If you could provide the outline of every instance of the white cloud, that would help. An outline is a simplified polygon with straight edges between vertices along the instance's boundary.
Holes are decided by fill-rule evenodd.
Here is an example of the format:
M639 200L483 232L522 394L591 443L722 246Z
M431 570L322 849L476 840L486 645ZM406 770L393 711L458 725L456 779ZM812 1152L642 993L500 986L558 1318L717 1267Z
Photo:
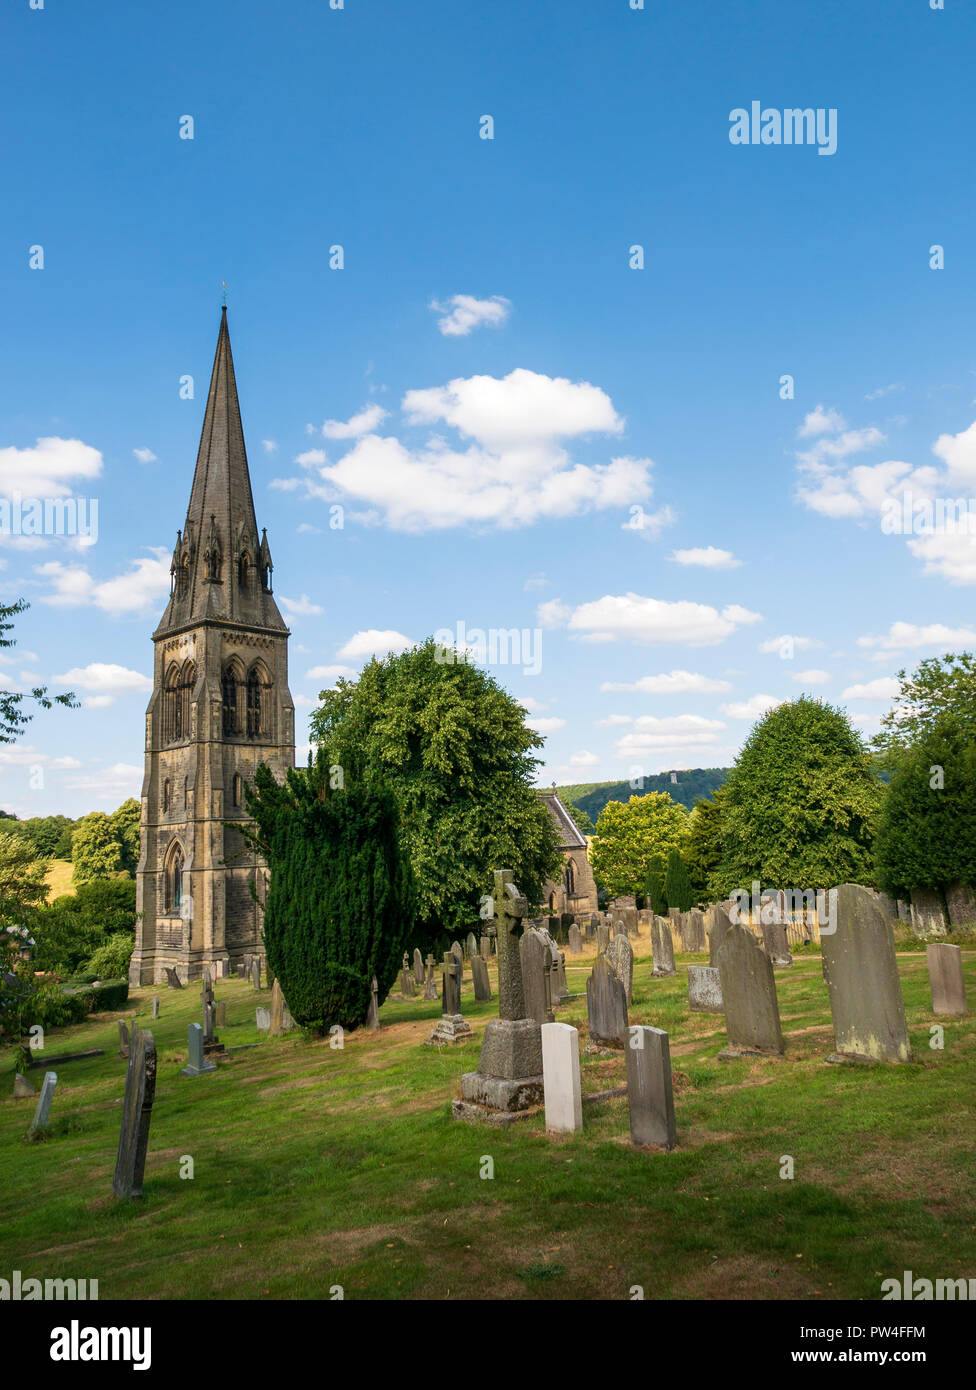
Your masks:
M621 714L612 714L595 721L596 727L610 727L630 725L633 721L633 717ZM604 685L603 689L608 688Z
M158 608L169 594L171 584L169 551L163 547L149 547L151 555L131 561L129 572L106 581L96 582L85 568L54 561L35 566L35 572L52 583L51 591L41 597L41 602L58 607L93 605L114 616L134 615Z
M276 453L278 449L278 445L276 441L272 439L263 439L262 444L266 454L272 454Z
M279 595L278 601L285 610L289 618L320 615L324 611L322 607L312 602L304 592L298 600L293 600Z
M812 411L807 413L802 424L798 430L798 436L802 438L815 436L826 433L835 433L846 428L846 420L834 409L824 409L823 405L819 405Z
M89 691L99 695L113 695L152 691L152 680L144 674L117 664L93 662L84 667L76 667L52 677L53 682L65 685L69 688Z
M70 492L75 480L96 478L101 472L103 461L101 452L77 439L63 439L59 437L41 437L36 440L34 447L22 449L11 447L0 448L0 495L10 496L16 492L35 498L61 497Z
M665 718L644 715L635 720L633 730L617 740L615 747L621 756L630 756L667 749L685 747L705 747L716 744L720 732L726 727L722 721L714 720L695 715L682 715Z
M569 761L571 766L576 767L591 767L596 765L601 761L598 756L587 750L580 750L570 755Z
M650 694L671 695L694 693L717 693L733 689L729 682L682 670L673 670L669 673L647 676L630 683L604 682L600 687L602 692L624 691Z
M353 678L358 674L355 668L341 664L316 665L305 673L305 680L324 680L328 682L336 682L340 677Z
M324 465L327 461L327 456L324 450L316 448L304 452L296 456L294 461L305 469L318 465ZM290 490L286 485L290 482L294 482L298 480L274 480L274 485L280 487L284 490Z
M976 629L965 627L951 627L937 622L922 626L900 621L893 622L887 634L862 636L858 640L858 645L865 648L877 648L878 659L884 659L892 653L925 648L944 651L973 645L976 641Z
M499 379L484 375L454 379L443 387L409 390L403 398L403 408L411 424L445 423L488 447L517 446L592 433L620 434L625 426L605 392L587 382L572 382L565 378L553 378L524 369L514 369L507 377Z
M151 449L145 448L134 448L132 452L139 462L146 463L157 461L157 457Z
M293 701L296 708L309 708L314 707L315 703L311 698L303 694L293 696Z
M879 399L889 394L900 392L904 390L904 385L897 383L892 383L885 387L879 388L866 394L865 399L869 401Z
M630 592L624 595L608 595L577 607L569 617L567 627L585 641L628 640L639 643L672 643L693 646L713 645L730 636L739 625L759 621L761 617L737 605L728 605L721 612L710 606L688 601L668 601L649 598Z
M784 702L780 699L766 694L757 693L745 701L735 702L721 705L721 710L732 718L741 719L758 719Z
M572 611L568 605L557 599L553 599L544 602L537 607L537 621L545 628L555 628L563 625L569 617Z
M101 708L107 708L115 703L115 696L106 694L85 697L82 702L84 707L96 709Z
M565 727L567 720L557 717L534 717L525 721L527 725L542 734L546 734L554 732L561 728Z
M377 404L365 406L358 414L353 415L349 420L344 422L332 419L326 420L321 427L322 436L331 440L348 440L357 439L372 432L387 416L388 412Z
M810 686L828 683L831 678L830 673L822 669L813 668L799 673L794 674L792 678L795 682Z
M642 506L631 505L629 521L622 523L621 529L635 532L654 540L664 527L674 524L678 518L678 514L666 504L654 512L648 512Z
M705 547L675 550L671 558L677 563L687 566L697 566L713 569L725 569L739 567L742 563L732 552L709 545Z
M455 294L446 302L431 301L430 308L443 316L438 321L439 331L446 336L468 336L475 328L485 325L499 328L506 320L510 310L510 301L502 296L493 296L487 299L479 299L463 294Z
M118 762L112 767L65 780L65 787L70 790L79 790L87 792L97 800L116 804L130 797L139 797L143 778L143 768Z
M853 700L893 699L899 694L901 689L899 681L893 677L881 677L867 683L856 684L849 686L842 691L841 698Z
M547 587L550 582L543 571L527 577L523 584L523 590L527 592Z
M301 523L297 528L297 534L321 534L323 529L308 523Z
M966 513L942 531L909 539L908 548L917 557L923 561L923 572L939 575L952 585L967 585L976 584L976 513Z
M350 660L367 659L375 655L381 658L393 652L399 652L412 648L415 644L413 640L394 630L383 630L370 629L357 632L337 651L337 656Z
M0 746L0 769L4 768L42 766L47 770L56 771L68 770L82 768L82 763L72 756L53 757L38 750L34 745L21 745L14 746Z

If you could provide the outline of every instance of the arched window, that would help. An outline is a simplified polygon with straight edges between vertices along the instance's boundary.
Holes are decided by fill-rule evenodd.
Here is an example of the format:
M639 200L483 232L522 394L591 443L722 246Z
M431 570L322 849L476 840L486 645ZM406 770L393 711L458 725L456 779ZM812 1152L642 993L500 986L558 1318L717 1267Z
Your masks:
M568 897L574 896L575 892L575 869L572 860L568 860L566 864L565 875L565 889Z
M175 707L173 728L171 738L177 740L190 737L191 729L191 702L192 692L195 681L195 668L192 660L187 660L180 671L175 693Z
M239 689L242 673L236 663L230 661L224 669L222 679L223 732L225 736L239 734L241 730L239 703Z
M249 584L249 558L246 552L240 555L238 576L239 578L239 587L243 592L247 592Z
M243 780L240 774L235 774L233 780L232 789L233 807L239 807L243 805Z
M169 854L165 874L165 905L168 912L179 915L183 902L184 892L183 880L184 876L184 856L181 846L176 841Z
M271 708L270 701L271 681L266 669L260 661L251 668L247 678L246 699L247 736L251 738L269 734Z
M162 801L162 807L164 814L169 811L171 804L171 783L169 779L165 779L163 784Z
M173 664L166 673L163 692L163 741L172 742L176 737L179 676L178 668Z

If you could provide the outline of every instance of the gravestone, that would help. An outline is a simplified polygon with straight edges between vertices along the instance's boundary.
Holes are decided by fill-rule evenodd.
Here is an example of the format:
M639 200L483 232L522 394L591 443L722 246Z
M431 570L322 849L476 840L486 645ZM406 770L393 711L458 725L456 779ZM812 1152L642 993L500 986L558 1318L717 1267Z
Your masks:
M400 992L406 998L411 998L415 996L415 981L407 952L403 952L402 965L400 975Z
M638 912L635 906L625 906L619 909L619 916L623 924L623 930L628 937L639 935L638 928Z
M597 948L598 954L603 954L609 945L610 941L610 927L605 923L600 923L597 927Z
M460 969L458 977L459 981L463 982L464 953L463 949L458 941L454 941L451 946L451 951L459 963Z
M589 1031L591 1044L600 1047L624 1047L624 1034L628 1025L627 1003L625 986L616 974L606 955L598 955L595 965L587 981L586 987Z
M707 949L707 941L704 920L704 915L701 910L694 908L687 915L688 949L693 952L701 952Z
M152 1016L154 1020L159 1018L160 1012L160 1000L158 994L153 997Z
M720 1014L724 1012L723 999L719 972L716 967L711 967L688 965L688 994L689 1010L694 1011Z
M880 892L878 895L880 904L886 916L889 920L893 920L897 919L897 906L895 898L891 895L885 892Z
M911 889L911 917L914 933L919 936L944 934L947 930L948 925L941 893L926 889Z
M130 1055L130 1040L127 1026L124 1021L118 1020L119 1044L119 1056L127 1059Z
M946 887L945 894L950 924L952 928L976 925L976 894L971 886L961 881L956 881Z
M465 946L467 955L469 959L473 959L475 955L479 954L479 949L477 940L473 933L469 933L466 939Z
M571 954L581 954L583 947L582 937L580 927L575 923L570 929L568 935L568 947Z
M113 1191L116 1197L138 1199L142 1194L143 1182L156 1080L156 1052L152 1033L140 1030L133 1039L127 1072L117 1159L113 1180ZM191 1025L200 1033L200 1025Z
M45 1132L49 1127L50 1110L57 1082L57 1074L52 1071L46 1071L37 1105L29 1130L29 1134L36 1134Z
M425 971L423 958L419 949L415 948L413 954L413 969L414 981L417 988L423 987L425 980Z
M516 886L511 870L497 870L494 875L493 909L498 966L499 1018L490 1020L486 1026L477 1071L461 1075L461 1098L452 1104L454 1118L507 1124L544 1100L541 1025L527 1013L523 985L519 941L528 913L528 903Z
M711 967L716 967L717 959L717 952L727 932L732 924L726 909L722 904L717 904L710 907L705 915L704 922L705 932L708 943L709 955L709 963Z
M483 934L480 939L480 952L482 959L486 961L490 958L491 952L491 943L490 938L487 934Z
M171 967L165 967L165 973L169 987L175 989L182 989L183 985L176 970Z
M784 968L792 966L793 960L787 941L786 926L781 922L762 923L761 928L764 948L774 967Z
M673 936L676 936L679 941L682 939L681 934L681 924L682 914L680 910L676 908L669 908L668 915L670 921L673 929Z
M551 990L552 984L550 974L551 957L548 934L528 926L524 931L518 944L525 1011L525 1015L540 1025L554 1021Z
M625 988L627 1004L631 1004L632 998L633 972L634 968L634 956L633 949L626 934L614 937L606 953L607 958Z
M653 922L653 918L654 914L652 909L648 908L638 910L638 928L646 927L649 932Z
M33 1097L36 1093L36 1088L20 1073L16 1071L14 1080L13 1099L24 1099Z
M254 959L251 964L250 969L253 990L261 990L261 964L260 959Z
M673 938L669 919L655 915L652 928L653 976L670 976L675 974Z
M276 979L271 991L270 1012L270 1024L269 1031L271 1036L279 1036L284 1030L284 1022L285 1000L279 983Z
M437 1001L438 995L435 974L435 962L433 956L428 952L426 960L424 993L423 997L425 1002Z
M855 884L842 884L837 890L835 931L823 935L821 941L837 1049L829 1061L862 1060L908 1062L912 1059L895 953L892 926L869 889Z
M429 1046L444 1044L464 1043L472 1036L470 1026L463 1018L461 1008L462 964L453 948L443 956L442 975L442 1013L430 1037L423 1044Z
M471 963L475 1001L480 1002L489 1001L492 997L487 964L480 955L477 953L471 957Z
M220 1001L216 1006L216 1025L223 1027L226 1023L226 1001Z
M565 952L557 950L556 972L559 985L559 994L560 1000L567 998L570 994L566 977L565 956Z
M670 1150L676 1145L676 1138L669 1037L663 1030L647 1026L636 1026L627 1030L626 1071L631 1140L636 1146L654 1145Z
M933 1013L938 1016L960 1017L967 1014L967 1005L961 951L959 947L945 943L931 943L926 946L927 963L930 977Z
M238 978L242 979L246 978L247 972L244 962L238 962L236 966L236 971Z
M899 921L906 924L910 924L912 920L910 904L904 901L899 899L896 903L897 912Z
M718 966L726 1023L727 1045L719 1055L720 1060L754 1054L783 1055L783 1043L772 963L753 933L741 925L730 926L718 953Z
M193 1022L188 1029L188 1065L181 1070L183 1075L195 1077L207 1072L216 1070L216 1065L205 1056L202 1025Z
M371 1030L376 1030L380 1027L378 997L378 983L376 977L372 976L370 1000L367 1016L366 1027Z
M266 1032L270 1030L271 1018L270 1010L266 1008L260 1007L256 1010L256 1027L259 1032Z
M543 1024L541 1028L546 1131L550 1133L572 1133L582 1129L582 1105L578 1030L570 1025L555 1022Z

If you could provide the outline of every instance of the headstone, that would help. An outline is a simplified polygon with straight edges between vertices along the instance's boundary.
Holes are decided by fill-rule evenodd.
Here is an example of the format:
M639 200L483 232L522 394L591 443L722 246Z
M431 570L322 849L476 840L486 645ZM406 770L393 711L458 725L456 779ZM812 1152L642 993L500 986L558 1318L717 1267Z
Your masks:
M598 954L603 954L608 948L610 941L610 929L608 925L604 923L600 923L597 927L597 948Z
M638 912L635 906L630 905L626 905L619 909L619 916L623 924L623 930L628 937L638 936Z
M433 956L429 952L426 959L425 970L424 1001L428 1002L437 1001L438 995L435 974L435 964Z
M29 1130L30 1134L44 1133L49 1127L49 1120L52 1101L57 1082L57 1074L52 1071L46 1071L36 1109Z
M580 927L575 923L570 929L568 935L568 946L571 954L581 954L583 947L582 937Z
M704 914L697 908L691 910L687 915L688 949L693 952L701 952L708 948L704 922Z
M631 1004L632 996L634 961L633 949L626 935L615 936L608 949L606 955L616 974L625 987L627 1004Z
M155 995L153 999L152 1014L154 1020L159 1018L160 1014L160 1000L158 995Z
M372 976L370 999L366 1023L366 1027L371 1030L376 1030L380 1027L378 997L378 983L376 977Z
M901 922L909 925L912 921L910 904L900 899L896 903L898 917Z
M419 948L415 948L413 954L413 970L415 985L419 988L423 986L425 982L425 971L423 958Z
M266 1032L270 1030L271 1020L271 1014L269 1009L261 1007L256 1009L256 1027L259 1032Z
M704 922L705 932L708 943L710 966L716 967L718 950L727 932L732 924L726 909L722 904L717 904L710 907L705 915Z
M165 972L169 987L175 989L182 989L183 985L176 970L170 967L165 967Z
M628 1025L626 992L624 984L617 976L606 955L598 955L595 965L587 981L586 987L589 1031L591 1043L596 1046L624 1047L624 1034Z
M223 1027L226 1023L226 1001L220 1001L216 1006L216 1025Z
M486 961L490 958L491 952L491 943L488 934L483 934L480 939L480 952L482 959Z
M495 1123L507 1123L543 1100L543 1085L541 1025L527 1013L523 985L519 941L529 909L525 898L516 887L512 870L495 871L493 905L498 966L499 1015L486 1025L477 1071L461 1075L461 1099L453 1103L452 1114L460 1120L485 1119Z
M470 1026L462 1017L461 1006L462 963L453 948L444 954L442 969L442 1013L430 1037L424 1041L426 1046L461 1043L466 1042L471 1036Z
M400 976L400 992L406 998L411 998L415 996L415 981L407 952L403 952L402 965Z
M582 1105L578 1030L570 1025L555 1022L543 1024L541 1029L546 1131L552 1133L572 1133L582 1129Z
M786 928L783 922L762 923L761 928L764 948L774 967L788 967L792 965L793 959L788 946Z
M276 979L271 991L270 1012L270 1024L269 1031L271 1036L279 1036L284 1030L284 1020L285 1000L279 983Z
M251 964L250 969L253 990L261 990L261 964L260 959L254 959Z
M912 889L911 898L911 916L914 933L919 936L945 934L948 925L941 893L926 889Z
M557 951L556 973L559 985L559 996L560 1000L565 999L569 994L568 985L566 976L565 957L565 952L561 951Z
M14 1099L21 1099L30 1098L36 1095L36 1089L20 1072L15 1073L13 1095Z
M772 963L753 933L741 925L730 926L718 954L718 967L726 1022L727 1046L719 1055L720 1060L756 1053L783 1055L783 1043Z
M518 944L526 1016L541 1024L554 1021L552 998L551 957L548 932L529 927L525 929Z
M480 955L477 953L471 957L471 963L475 1001L480 1002L489 1001L492 997L487 964Z
M885 892L880 892L878 896L882 909L889 920L893 920L897 919L897 906L895 898L891 895Z
M130 1055L130 1041L128 1029L126 1023L122 1020L118 1020L119 1044L119 1056L127 1059Z
M188 1029L188 1065L181 1070L183 1075L194 1077L210 1071L217 1070L215 1064L207 1059L204 1050L203 1030L201 1024L191 1023Z
M247 972L244 962L237 962L236 967L236 971L238 978L242 979L246 978Z
M451 951L459 963L460 969L458 977L459 981L463 982L464 953L463 949L458 941L454 941L451 946Z
M657 976L669 976L675 974L673 938L669 919L655 915L652 928L653 975Z
M638 925L639 929L643 927L650 931L653 921L654 914L652 909L648 908L638 910Z
M636 1146L654 1145L670 1150L676 1145L676 1134L669 1041L668 1033L654 1027L636 1026L627 1030L626 1071L631 1140Z
M156 1052L152 1033L140 1030L133 1039L127 1072L119 1144L113 1182L113 1191L118 1198L141 1198L156 1080ZM200 1025L193 1024L191 1028L201 1035ZM202 1061L202 1037L200 1037L200 1053Z
M673 934L679 941L682 940L681 933L681 922L682 914L678 908L669 908L668 914L673 930Z
M953 929L976 925L976 894L971 886L961 881L956 881L946 886L945 894L950 925Z
M473 959L475 955L479 954L479 949L477 940L473 933L469 933L466 938L465 947L468 958Z
M203 973L201 997L202 1001L203 1026L203 1038L205 1049L217 1041L215 1033L215 1009L213 992L209 970L205 968Z
M842 884L837 890L834 932L823 934L821 940L837 1050L828 1060L841 1061L849 1059L900 1062L912 1060L891 924L868 888L853 884Z
M688 965L688 992L689 1010L694 1011L722 1014L724 1010L720 978L717 967L709 967Z
M930 977L933 1013L938 1016L960 1017L968 1014L961 951L956 945L944 943L929 943L926 948L927 963Z

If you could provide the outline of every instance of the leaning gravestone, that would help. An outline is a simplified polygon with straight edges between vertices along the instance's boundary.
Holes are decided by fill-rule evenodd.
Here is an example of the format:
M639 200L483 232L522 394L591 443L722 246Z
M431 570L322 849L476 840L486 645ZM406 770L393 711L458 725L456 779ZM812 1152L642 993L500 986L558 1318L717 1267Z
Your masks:
M837 890L834 932L822 933L821 940L837 1050L829 1061L862 1060L908 1062L912 1060L891 925L871 891L861 885L843 884Z
M653 975L657 977L675 975L673 938L669 919L655 915L652 928Z
M688 994L689 1010L694 1011L722 1014L724 1009L719 970L715 967L709 967L688 965Z
M541 1027L546 1131L550 1133L572 1133L582 1129L582 1105L578 1029L563 1023L546 1023Z
M580 928L575 922L569 930L568 937L568 947L571 954L581 954L583 947L583 942Z
M165 972L169 987L175 989L182 989L183 985L176 970L170 967L165 967Z
M624 984L617 976L606 955L599 955L586 985L589 1033L591 1044L600 1047L623 1047L628 1021L626 993Z
M216 1070L215 1064L207 1059L204 1051L203 1030L200 1024L194 1023L189 1025L188 1032L188 1065L181 1070L183 1075L195 1077L207 1072Z
M487 964L478 953L471 956L471 963L475 1001L480 1002L488 1001L492 998Z
M130 1041L128 1029L126 1023L122 1020L118 1020L119 1044L119 1056L127 1059L130 1055Z
M631 1140L637 1146L654 1145L667 1149L675 1147L676 1137L671 1066L668 1033L653 1027L628 1027L626 1041L626 1070Z
M57 1073L48 1070L45 1074L36 1109L28 1132L32 1135L46 1132L49 1126L50 1110L57 1082Z
M728 1045L718 1056L722 1060L756 1054L783 1055L783 1043L772 963L752 932L740 925L730 927L718 952L718 967L725 1014Z
M607 958L617 976L625 986L627 1004L631 1004L634 966L634 956L633 949L626 934L614 937L606 953Z
M149 1136L151 1113L154 1100L156 1076L156 1053L152 1032L140 1031L134 1036L127 1072L119 1145L113 1183L113 1193L120 1198L141 1198ZM199 1034L201 1025L192 1025Z
M709 952L709 965L715 968L718 949L732 924L727 909L721 904L717 904L710 907L704 916L704 923Z
M548 934L534 928L526 927L518 944L525 1011L527 1017L533 1019L540 1025L554 1021L552 1004L550 966L551 958Z
M413 972L415 985L419 988L423 987L425 980L425 971L423 958L419 948L415 948L413 954Z
M938 1016L960 1017L967 1014L967 1005L961 953L960 947L945 943L931 943L926 946L927 963L930 977L933 1013Z
M285 1003L280 984L276 979L272 988L270 1006L270 1024L269 1031L271 1036L279 1036L284 1030L284 1023Z
M761 928L764 948L774 967L784 968L792 966L793 960L788 944L785 925L781 922L762 923Z
M558 980L560 1000L570 997L566 975L565 958L565 952L558 950L556 952L556 975Z

